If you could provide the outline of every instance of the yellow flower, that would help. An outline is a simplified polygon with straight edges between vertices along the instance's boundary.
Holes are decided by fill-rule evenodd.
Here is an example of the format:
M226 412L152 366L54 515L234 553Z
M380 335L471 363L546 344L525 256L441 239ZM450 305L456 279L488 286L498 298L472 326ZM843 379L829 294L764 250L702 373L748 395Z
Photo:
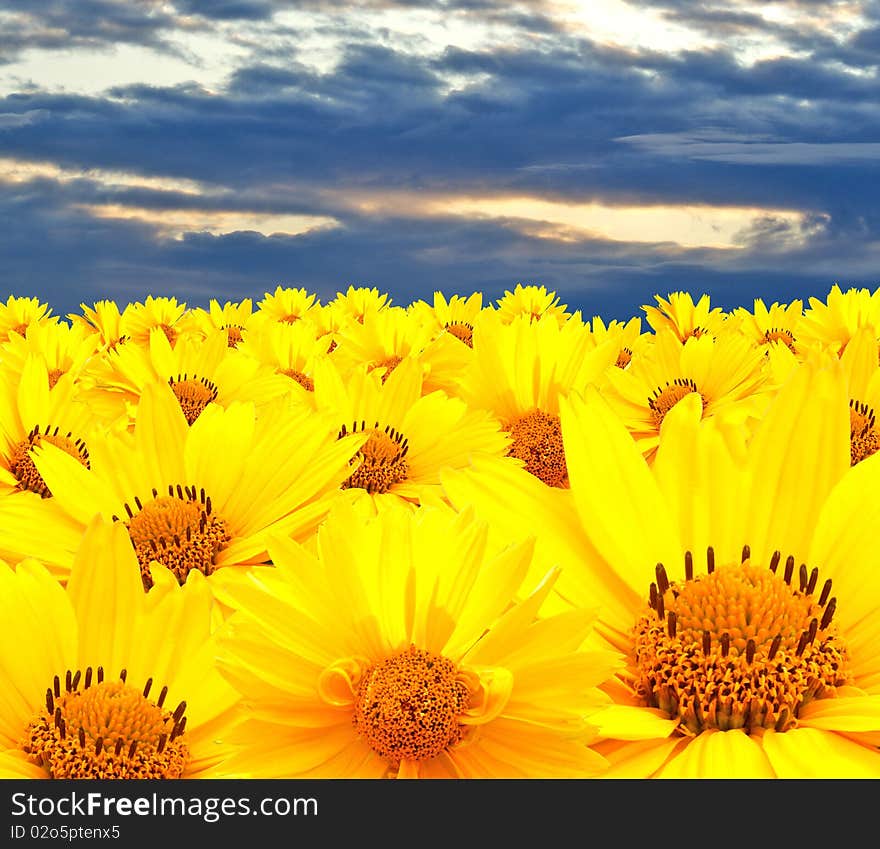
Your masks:
M326 305L332 313L338 312L343 316L362 324L367 315L385 309L391 305L391 299L387 293L380 293L376 287L357 286L349 285L345 292L338 292Z
M211 335L216 331L223 331L226 336L228 348L237 348L250 327L253 313L253 301L249 298L236 302L226 301L222 306L218 300L211 298L207 310L200 308L191 308L181 319L182 326L188 330L204 337Z
M274 568L260 570L233 591L235 611L227 621L221 643L221 669L244 695L252 713L234 733L240 752L226 765L234 774L247 777L436 778L591 777L601 772L605 761L588 747L594 738L588 715L606 700L596 687L609 678L619 663L617 653L583 648L591 633L592 613L572 610L560 617L536 618L558 574L552 572L516 600L532 551L528 543L488 551L485 525L441 507L425 507L416 512L397 507L367 520L348 505L339 502L319 531L314 554L289 541L274 540L270 547Z
M880 337L880 288L871 291L865 288L850 288L844 291L835 283L829 292L825 301L815 297L810 297L799 328L799 337L809 344L819 347L828 347L839 356L843 353L850 340L860 328L868 328L875 337Z
M432 339L443 333L448 333L468 347L473 347L472 340L474 323L482 310L482 293L475 292L466 297L454 294L448 300L441 291L434 291L432 304L420 299L414 302L407 309L418 316L421 321L430 324Z
M183 587L171 588L151 602L142 591L133 555L122 527L95 520L84 534L65 590L36 559L23 561L14 570L0 563L0 615L5 627L0 649L0 777L41 779L154 778L166 779L207 777L233 751L222 736L238 719L240 696L218 672L215 664L217 616L205 581L196 575Z
M544 316L553 317L560 325L564 324L569 316L566 304L560 304L560 299L554 291L548 291L546 286L534 284L516 284L513 291L505 290L504 294L496 301L496 308L503 324L509 323L516 318L524 317L528 320L536 320Z
M861 328L854 333L840 359L847 382L849 399L851 464L855 465L877 452L880 447L880 429L875 418L880 408L880 343L870 328Z
M433 492L439 495L440 471L447 467L460 468L468 465L474 456L490 455L502 457L510 443L496 420L484 411L469 409L465 403L438 390L424 394L421 365L411 357L405 357L384 381L377 370L360 367L343 377L330 359L315 364L315 407L334 423L339 434L357 433L367 437L353 460L352 473L343 484L344 488L368 494L377 505L404 500L418 505Z
M294 322L272 321L252 326L239 348L242 353L271 368L277 373L289 377L289 389L300 403L313 404L315 362L328 356L326 340L317 336L317 327L308 320Z
M69 523L78 524L80 534L96 514L119 523L127 530L146 590L153 586L150 564L157 560L182 584L193 570L207 575L210 586L236 580L249 564L266 562L265 536L268 531L303 539L312 534L349 471L349 461L366 437L359 435L338 441L329 422L315 412L281 403L257 417L253 403L235 402L225 408L212 404L189 426L170 387L160 384L147 385L138 407L133 431L96 433L90 438L90 469L56 445L44 442L30 450L34 465L54 497L48 499L0 499L0 551L20 557L44 550L44 538L55 526L57 512L63 512L66 521L52 547L53 567L62 574L70 569L73 551L62 545ZM4 520L5 513L16 518L15 524ZM8 500L22 503L7 507Z
M525 314L507 322L495 311L485 311L480 315L474 331L473 359L460 379L459 395L471 408L489 411L512 438L509 454L548 486L567 486L567 474L558 415L560 397L574 389L580 389L597 380L613 365L618 353L615 340L607 340L597 346L577 313L561 325L553 314L535 320Z
M124 344L127 338L122 328L122 313L114 300L97 300L91 308L84 303L80 305L82 311L80 314L72 313L67 315L72 325L82 327L88 332L96 334L98 338L97 351L115 348L118 344Z
M97 348L98 342L96 336L79 325L72 325L63 322L41 323L37 322L30 325L23 336L14 332L0 348L0 372L5 380L17 381L29 356L38 355L43 359L46 365L50 387L55 385L62 375L68 375L77 380Z
M803 345L798 342L797 335L803 316L803 301L795 300L788 304L772 303L768 309L763 299L757 298L754 302L752 312L744 307L736 307L731 314L737 329L755 344L769 348L778 345L783 345L797 356Z
M611 777L880 777L880 657L875 640L880 630L876 601L880 580L875 544L880 516L864 496L880 488L880 465L871 458L850 469L845 380L828 362L801 364L777 395L743 456L732 453L714 420L702 420L699 399L691 395L671 411L654 465L649 467L609 405L595 391L567 399L562 410L563 431L570 460L572 508L552 515L534 498L500 500L491 496L499 482L459 472L446 488L457 507L474 506L478 515L510 527L527 520L542 531L537 544L552 548L567 579L566 590L573 607L601 605L597 630L628 657L626 670L606 690L614 701L595 718L605 740L594 747L611 761Z
M291 324L311 317L312 309L320 311L320 303L317 299L317 295L304 288L283 287L278 285L273 293L265 293L264 297L258 302L254 317L260 322L273 322Z
M692 394L699 397L705 419L721 414L734 426L750 427L753 420L762 414L770 390L763 352L741 334L729 333L714 337L710 335L691 336L683 343L672 329L661 329L655 334L654 343L625 370L612 369L607 372L603 392L644 453L650 460L660 441L661 427L668 412L685 397Z
M26 358L18 381L8 378L0 382L0 491L3 495L15 491L30 491L44 498L50 497L51 493L36 468L31 457L33 447L45 441L55 444L88 468L89 458L87 439L89 432L97 423L90 408L76 398L75 385L71 374L62 375L51 388L45 358L30 353Z
M625 322L617 320L611 320L606 324L600 316L594 316L588 326L592 344L597 347L608 340L613 340L613 344L617 349L617 355L614 365L622 369L628 368L634 356L653 341L653 335L649 333L643 333L641 329L641 318L634 317Z
M162 329L153 329L148 347L128 344L106 351L92 362L83 374L84 394L89 400L104 407L114 403L117 416L130 416L146 387L155 383L170 385L188 421L193 423L207 406L214 404L225 407L236 401L250 401L260 407L285 394L290 388L290 379L255 358L228 346L228 338L226 329L212 328L203 336L193 333L181 336L172 346Z
M18 297L10 294L5 303L0 303L0 344L17 335L24 336L28 327L33 324L55 324L59 318L51 315L51 308L36 297Z
M149 346L152 331L157 328L161 330L173 347L184 328L181 321L187 312L186 303L178 303L177 298L148 296L143 302L133 302L128 304L123 311L121 323L122 333L136 345Z
M656 306L642 305L649 325L657 332L666 329L673 331L681 343L692 337L714 336L721 332L726 316L721 307L711 308L709 294L703 294L695 304L691 293L677 291L669 294L667 299L655 294Z

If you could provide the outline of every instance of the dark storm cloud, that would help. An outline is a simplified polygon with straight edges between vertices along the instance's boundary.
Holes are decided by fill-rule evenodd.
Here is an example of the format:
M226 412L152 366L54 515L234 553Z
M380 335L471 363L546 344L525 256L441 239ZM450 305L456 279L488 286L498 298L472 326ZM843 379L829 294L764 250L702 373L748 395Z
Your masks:
M1 0L0 12L15 13L11 20L6 20L0 34L0 61L10 61L24 48L59 49L67 50L77 47L105 46L120 43L133 43L158 47L163 45L162 32L174 26L175 17L162 10L162 5L154 0L132 3L109 0Z
M866 30L839 44L821 33L797 33L736 10L734 3L654 3L666 13L737 38L762 31L809 48L808 55L742 64L733 46L672 54L601 46L570 32L522 45L516 40L478 50L453 49L418 56L385 34L371 43L364 23L341 14L328 33L346 37L338 64L319 72L297 51L274 46L231 71L219 93L193 83L175 87L127 86L89 97L24 90L0 100L0 156L57 163L69 169L102 169L203 181L210 191L196 194L108 185L99 179L41 180L1 186L0 215L12 223L0 234L0 275L70 311L80 302L115 296L126 301L159 292L194 302L259 296L279 283L308 286L327 299L350 284L376 285L404 303L434 291L483 291L493 299L518 282L537 282L559 291L572 308L626 318L660 291L712 291L730 307L773 291L777 300L826 293L831 284L872 285L880 247L880 214L876 202L880 112L877 103L876 31ZM710 204L799 210L807 217L806 243L788 219L760 218L742 233L740 250L719 251L595 240L564 242L522 235L520 222L408 216L384 205L381 214L357 214L346 195L396 190L411 194L529 195L551 200L627 204ZM164 238L150 223L95 219L82 205L110 203L155 210L234 211L333 215L340 226L296 236L188 233L182 240ZM174 20L142 4L89 3L121 30L115 41L159 42ZM189 3L176 2L174 12L203 20L267 22L284 4L267 2ZM552 33L549 4L533 3L516 11L523 31ZM87 26L70 21L75 3L40 3L73 40L89 38ZM458 2L447 9L514 21L512 6ZM331 10L334 3L311 3L301 8ZM855 76L838 66L841 61L863 72Z

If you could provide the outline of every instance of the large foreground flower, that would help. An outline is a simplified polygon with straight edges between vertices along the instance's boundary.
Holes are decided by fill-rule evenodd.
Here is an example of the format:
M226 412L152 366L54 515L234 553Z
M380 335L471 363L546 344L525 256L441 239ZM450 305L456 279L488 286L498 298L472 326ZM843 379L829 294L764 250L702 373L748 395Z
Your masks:
M596 746L611 762L609 777L880 777L880 616L875 601L880 590L880 563L875 544L880 528L875 494L880 491L880 463L872 457L850 469L846 385L834 368L810 363L800 365L780 391L751 442L746 459L732 455L714 422L701 421L699 399L693 395L670 413L653 469L641 456L621 423L597 393L570 399L562 410L563 431L570 462L572 509L551 516L535 499L511 498L503 504L489 495L498 483L482 479L478 488L460 472L448 487L456 505L474 503L480 513L512 525L526 521L555 532L551 544L564 572L575 573L565 588L574 607L599 603L603 609L597 629L628 657L627 669L608 690L614 701L596 720L606 740Z
M95 515L120 522L128 533L146 590L153 586L152 562L159 561L182 584L193 570L209 576L209 585L234 579L235 567L266 562L265 535L268 530L300 539L313 533L343 480L352 473L349 461L366 437L360 434L337 440L331 424L311 410L282 404L257 418L253 404L211 405L189 426L170 387L159 384L147 385L139 405L133 432L95 433L90 441L90 469L56 445L44 441L30 451L34 463L53 498L17 498L14 513L0 500L0 551L26 558L39 553L57 521L57 513L84 529ZM58 543L52 546L58 572L69 568L73 552L58 551ZM16 522L2 520L8 511Z
M366 519L350 505L339 503L318 532L315 555L289 541L277 540L270 546L274 568L259 570L230 593L236 610L227 621L221 646L221 669L245 695L250 715L234 735L242 751L227 765L232 774L250 777L591 777L601 772L605 761L588 747L595 737L588 717L605 698L596 689L615 669L619 656L606 650L587 651L582 648L591 631L593 613L580 609L556 617L536 618L558 574L552 571L520 601L514 600L529 566L531 547L528 543L489 550L486 525L442 507L397 508Z
M124 529L96 519L85 533L65 590L36 559L24 561L14 570L0 563L0 613L4 628L0 656L0 778L94 779L99 778L204 778L232 749L222 741L223 732L236 721L239 695L217 671L215 639L217 621L210 592L200 574L181 587L167 587L162 596L149 600L143 592Z

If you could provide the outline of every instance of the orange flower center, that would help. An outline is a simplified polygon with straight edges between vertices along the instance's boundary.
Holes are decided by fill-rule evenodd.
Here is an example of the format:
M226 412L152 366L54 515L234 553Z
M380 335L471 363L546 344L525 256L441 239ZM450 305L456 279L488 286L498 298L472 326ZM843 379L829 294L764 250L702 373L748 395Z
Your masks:
M815 699L833 697L836 687L846 684L846 649L832 624L837 599L830 597L831 581L827 579L817 596L818 568L796 567L794 558L788 556L780 573L781 555L776 551L767 567L752 562L746 546L741 563L715 565L713 549L707 551L707 574L694 576L692 553L685 554L685 582L670 582L661 563L656 568L657 581L650 586L649 609L637 622L635 633L636 691L647 707L658 708L677 722L680 733L691 736L706 730L761 729L787 730L795 726L800 710Z
M382 376L383 385L393 371L402 361L402 357L395 355L376 362L370 366L370 370L380 369L384 369Z
M19 489L32 491L39 494L44 498L51 497L51 492L36 467L30 453L33 447L47 441L56 446L75 458L86 468L90 468L89 455L84 442L80 439L74 439L69 431L66 435L60 434L58 426L52 429L47 425L44 433L40 433L39 427L35 427L24 440L20 442L12 449L9 460L9 470L18 481Z
M395 766L403 760L416 761L429 760L460 741L465 733L459 719L469 706L469 689L459 677L457 667L449 659L411 645L408 649L366 669L356 688L353 721L354 726L374 751Z
M776 342L784 343L794 354L795 350L795 337L789 330L781 328L771 328L765 331L763 339L763 344L770 344Z
M395 484L406 479L408 471L406 456L408 452L408 443L402 434L389 426L380 430L380 424L376 422L369 437L351 462L359 465L355 472L342 484L342 488L361 488L370 493L386 493ZM339 433L339 439L349 433L366 430L364 422L354 423L350 431L344 424Z
M178 334L176 330L168 324L163 323L159 325L172 348L175 344L178 337Z
M300 371L293 369L284 369L278 371L294 380L302 386L308 391L314 391L314 382L312 378Z
M140 689L126 684L127 672L123 669L118 680L104 680L103 668L98 666L95 676L89 666L84 673L67 671L64 683L57 675L46 693L45 708L28 726L22 748L34 763L47 770L52 779L181 779L189 758L189 751L184 739L186 702L181 702L173 712L163 708L168 689L164 686L155 701L149 697L152 678Z
M851 399L850 404L851 446L851 465L854 465L877 451L880 446L880 433L876 424L874 410L864 403Z
M667 381L665 386L657 388L648 400L648 405L650 409L655 428L659 430L665 416L682 398L693 392L700 394L694 381L689 378L676 378L671 382ZM707 405L707 399L701 395L704 411Z
M54 368L49 370L47 374L48 380L49 389L53 389L65 372L61 369Z
M564 487L568 485L568 476L560 422L560 418L536 409L507 424L506 429L514 440L508 450L508 455L520 459L525 465L526 470L549 486Z
M454 322L445 324L446 331L453 335L469 347L473 348L473 326L465 322Z
M126 502L125 507L128 518L126 525L136 553L145 590L149 590L153 584L149 566L152 561L157 561L172 572L180 584L184 584L190 572L195 569L209 576L216 567L216 557L231 540L224 520L214 514L210 497L202 489L197 493L195 487L182 487L178 484L175 488L169 484L167 496L159 496L157 490L153 489L153 500L144 503L135 495L136 513Z
M169 379L169 383L179 403L187 421L191 425L210 402L215 401L218 395L218 389L214 383L204 378L184 374Z
M240 325L225 325L220 329L225 329L227 332L227 346L231 348L236 348L243 338L243 332L244 328Z
M624 347L619 351L617 359L615 363L616 367L623 369L627 367L632 360L633 354L632 350L626 347Z

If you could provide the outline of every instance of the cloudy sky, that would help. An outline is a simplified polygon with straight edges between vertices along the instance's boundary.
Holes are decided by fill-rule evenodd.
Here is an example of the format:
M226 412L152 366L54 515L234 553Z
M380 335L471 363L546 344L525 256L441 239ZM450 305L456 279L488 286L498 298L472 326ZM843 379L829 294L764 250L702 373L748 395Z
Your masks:
M169 294L192 305L260 297L277 286L305 286L325 300L351 285L375 286L401 305L441 290L447 295L483 291L485 303L521 282L545 285L586 317L627 318L656 295L684 289L726 307L826 295L831 286L880 286L880 0L439 0L366 0L355 4L328 0L0 0L0 295L39 296L61 315L107 296L122 302Z

